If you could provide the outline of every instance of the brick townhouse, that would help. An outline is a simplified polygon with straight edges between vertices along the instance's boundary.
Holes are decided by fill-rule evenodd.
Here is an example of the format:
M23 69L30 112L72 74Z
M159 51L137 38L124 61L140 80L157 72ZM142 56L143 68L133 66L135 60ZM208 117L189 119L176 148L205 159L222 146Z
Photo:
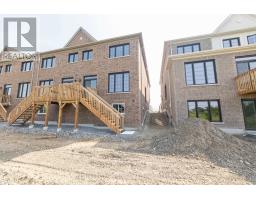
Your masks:
M30 95L31 91L34 86L44 86L77 82L81 83L85 88L93 88L99 96L106 101L124 116L124 123L125 127L138 127L142 125L145 115L149 108L150 96L150 83L143 41L141 33L134 34L102 40L97 40L82 28L78 30L63 48L48 51L39 53L35 60L0 60L0 84L3 96L10 95L11 99L9 104L4 104L8 113L14 109L21 101ZM102 123L98 118L85 107L80 107L78 124L92 124L101 125ZM67 105L63 110L62 121L71 124L74 120L74 109L72 105ZM58 121L58 104L52 103L49 109L49 121ZM42 106L36 116L36 121L44 120L45 108Z
M256 29L256 15L230 15L218 26L214 32L209 34L166 41L164 47L160 80L161 88L161 110L167 112L170 120L173 124L178 124L188 117L193 118L200 118L208 120L217 126L227 131L256 131Z

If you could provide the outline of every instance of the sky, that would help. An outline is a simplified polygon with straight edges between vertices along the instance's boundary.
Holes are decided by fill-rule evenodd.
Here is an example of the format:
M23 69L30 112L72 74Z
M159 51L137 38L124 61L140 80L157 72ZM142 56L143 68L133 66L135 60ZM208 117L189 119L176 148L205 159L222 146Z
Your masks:
M169 40L186 37L210 33L229 15L227 14L208 14L199 15L189 14L159 15L161 14L139 15L81 15L52 15L48 14L44 15L0 15L0 27L3 28L3 17L12 17L33 16L37 18L37 47L38 51L45 51L60 48L64 46L81 25L85 29L98 40L135 33L142 32L146 54L151 85L150 91L151 95L151 106L156 111L158 110L160 103L160 87L159 82L164 40ZM0 34L0 50L3 46L3 32L1 29Z

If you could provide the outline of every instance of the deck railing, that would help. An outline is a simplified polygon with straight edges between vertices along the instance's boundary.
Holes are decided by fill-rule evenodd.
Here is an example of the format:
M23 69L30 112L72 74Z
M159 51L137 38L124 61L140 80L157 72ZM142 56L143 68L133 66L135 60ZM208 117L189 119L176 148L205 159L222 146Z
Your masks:
M254 70L251 70L242 74L238 75L235 79L237 87L238 93L239 94L241 95L248 94L256 93L256 69L252 69Z
M2 105L7 106L7 105L11 105L11 95L4 95L4 94L0 96Z

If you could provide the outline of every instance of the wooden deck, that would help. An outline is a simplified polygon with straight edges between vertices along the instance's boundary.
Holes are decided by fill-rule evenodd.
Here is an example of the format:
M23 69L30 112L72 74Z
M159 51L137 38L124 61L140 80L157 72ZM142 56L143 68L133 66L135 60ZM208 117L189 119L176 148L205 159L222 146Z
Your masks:
M52 103L59 103L58 120L58 128L61 128L63 110L66 105L69 104L73 105L75 109L74 120L74 128L77 129L78 127L78 120L79 106L82 105L86 107L89 110L104 123L115 132L119 133L123 130L124 122L124 117L117 111L107 102L96 93L93 89L85 88L79 83L73 83L69 84L62 84L50 86L35 86L32 91L29 97L20 102L10 113L8 119L8 123L11 124L15 123L18 119L22 119L25 122L31 119L31 123L34 124L35 116L36 112L40 109L40 107L44 106L46 110L45 119L45 126L48 126L49 105Z
M256 69L254 69L239 75L235 78L236 83L238 92L239 95L243 95L256 93Z

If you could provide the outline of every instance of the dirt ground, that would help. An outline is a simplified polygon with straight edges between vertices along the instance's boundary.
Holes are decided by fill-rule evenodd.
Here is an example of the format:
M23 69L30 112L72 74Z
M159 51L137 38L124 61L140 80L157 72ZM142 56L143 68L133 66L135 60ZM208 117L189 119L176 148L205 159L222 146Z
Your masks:
M157 150L157 143L161 137L166 137L166 134L172 134L173 128L163 129L146 128L143 132L139 132L132 136L101 136L93 137L89 136L82 139L75 139L67 137L60 137L56 138L54 135L9 133L0 133L0 184L255 184L255 179L248 178L247 170L244 174L228 165L223 165L205 156L195 155L188 153L170 152ZM255 145L256 142L248 141L242 141L249 145ZM251 173L256 174L255 169L251 169Z

